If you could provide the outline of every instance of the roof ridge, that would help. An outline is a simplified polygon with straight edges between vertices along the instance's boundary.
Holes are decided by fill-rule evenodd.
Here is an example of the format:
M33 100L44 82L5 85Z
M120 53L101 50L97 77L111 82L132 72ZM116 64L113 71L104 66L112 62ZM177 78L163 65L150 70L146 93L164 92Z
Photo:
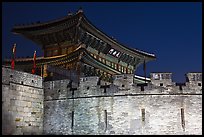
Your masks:
M46 25L52 23L54 23L68 19L73 18L77 16L81 16L79 15L84 12L76 12L75 14L68 14L68 15L61 18L51 20L43 22L37 21L37 23L33 24L32 23L28 25L22 26L14 26L13 29L17 29L28 28L41 26Z

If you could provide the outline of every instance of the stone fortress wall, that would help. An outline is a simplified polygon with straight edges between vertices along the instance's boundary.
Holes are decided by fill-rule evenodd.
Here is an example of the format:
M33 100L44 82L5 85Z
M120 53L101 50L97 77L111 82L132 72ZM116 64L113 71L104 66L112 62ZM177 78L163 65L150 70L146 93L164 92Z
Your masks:
M2 67L2 89L3 93L2 100L3 123L9 123L9 126L13 127L12 131L8 131L8 126L3 126L5 130L4 132L10 132L14 134L55 134L60 135L77 134L131 134L140 135L149 134L153 135L158 134L202 134L202 73L189 73L186 75L187 79L186 83L182 85L178 85L174 82L172 82L171 73L151 73L150 75L152 82L147 84L139 85L133 83L133 75L128 74L122 75L116 75L112 84L106 83L103 81L99 82L99 77L84 77L80 78L80 83L75 83L70 80L60 80L43 82L41 77L26 73L8 69ZM8 119L4 117L8 115Z
M178 85L174 82L172 82L171 73L150 73L152 81L153 82L146 85L137 85L133 83L133 75L117 75L114 79L113 84L105 85L105 82L100 82L104 85L99 84L99 77L87 77L81 78L79 85L73 83L68 80L62 80L46 82L44 84L45 95L44 106L45 111L44 118L44 133L47 134L113 134L134 134L138 135L149 134L153 135L158 134L202 134L202 73L188 73L187 76L188 81L183 85Z
M42 134L43 132L43 103L44 95L43 91L42 77L23 72L18 71L7 68L2 67L2 134L16 135L31 134Z

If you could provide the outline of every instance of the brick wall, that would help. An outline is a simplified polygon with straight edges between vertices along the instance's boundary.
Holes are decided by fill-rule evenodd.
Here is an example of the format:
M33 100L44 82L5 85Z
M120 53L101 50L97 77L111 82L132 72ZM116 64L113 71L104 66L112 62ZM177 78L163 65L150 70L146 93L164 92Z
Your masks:
M203 73L188 73L187 75L188 81L181 88L171 81L171 72L167 80L164 78L154 80L146 86L142 87L133 83L133 75L119 75L114 77L113 84L104 82L98 85L99 77L81 77L79 85L69 80L59 80L46 82L42 83L42 78L38 76L6 68L2 68L2 130L3 134L19 135L24 134L58 134L68 135L73 134L79 135L77 134L128 134L141 135L148 134L152 135L161 134L171 134L175 135L192 134L202 134L202 86L200 77ZM164 83L162 86L158 83Z
M97 85L98 77L91 77L81 78L80 85L73 90L69 87L65 86L69 83L69 80L45 82L45 87L51 84L55 87L51 90L45 89L45 98L50 98L44 102L45 113L44 122L44 134L63 134L67 135L72 134L115 134L134 134L138 135L151 134L174 134L202 134L202 93L199 86L196 90L186 86L181 90L175 84L169 87L165 85L161 86L155 85L150 83L144 87L144 91L141 91L141 87L133 84L131 76L120 75L122 76L116 76L112 84L108 86L104 89L104 85ZM59 90L67 92L57 92Z
M23 72L13 70L6 68L2 68L2 132L3 134L12 135L33 134L42 134L43 128L43 96L42 78L38 76L30 74Z

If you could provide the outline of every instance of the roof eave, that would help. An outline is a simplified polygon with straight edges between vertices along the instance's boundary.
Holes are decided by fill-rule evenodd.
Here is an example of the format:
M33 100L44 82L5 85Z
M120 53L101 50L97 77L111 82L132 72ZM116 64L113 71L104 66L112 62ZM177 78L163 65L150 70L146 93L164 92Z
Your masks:
M146 56L151 58L155 58L156 59L155 55L154 54L150 55L150 53L145 54L145 52L143 51L139 51L141 50L136 51L136 49L134 50L120 43L109 36L105 33L99 29L93 24L92 25L91 21L89 21L87 17L83 14L83 18L85 19L86 23L90 25L92 27L100 34L103 36L104 36L109 40L114 43L116 43L116 44L121 46L122 47L126 48L127 49L131 52L133 52L137 54L139 54L143 56Z

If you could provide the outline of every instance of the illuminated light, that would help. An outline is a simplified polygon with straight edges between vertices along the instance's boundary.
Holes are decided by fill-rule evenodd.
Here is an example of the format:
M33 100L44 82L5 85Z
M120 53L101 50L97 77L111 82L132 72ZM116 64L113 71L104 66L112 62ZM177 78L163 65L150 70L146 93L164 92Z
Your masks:
M118 52L116 51L114 51L113 54L114 55Z
M109 52L111 55L114 50L115 49L113 49L112 48Z
M116 55L116 57L119 57L120 53L119 51Z
M153 74L153 77L156 81L156 79L160 79L159 78L158 74Z

